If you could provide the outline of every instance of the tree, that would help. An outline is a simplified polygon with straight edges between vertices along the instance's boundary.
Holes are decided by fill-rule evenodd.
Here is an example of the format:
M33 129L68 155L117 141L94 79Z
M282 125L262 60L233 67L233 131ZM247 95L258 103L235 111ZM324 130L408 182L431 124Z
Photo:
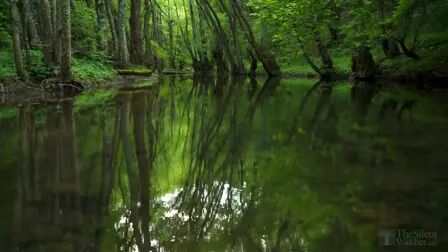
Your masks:
M24 62L23 62L21 42L20 37L21 37L20 30L20 16L19 11L17 5L17 0L11 0L10 6L11 10L11 17L12 21L11 24L11 30L13 42L13 47L16 71L17 75L22 79L27 81L28 79L28 75L24 67Z
M69 83L72 81L71 64L71 24L70 13L71 11L70 0L58 0L60 5L61 15L61 43L60 66L60 79L61 83Z
M143 51L143 42L141 13L141 0L131 0L131 4L130 27L130 46L131 58L132 62L137 63L142 63Z
M51 12L50 5L48 0L40 0L40 15L42 24L41 25L41 38L42 42L43 52L44 61L47 66L53 66L55 63L55 54L53 46L53 41L54 39L53 34L54 34L51 17Z
M97 0L96 3L97 24L98 26L97 32L98 34L98 42L99 50L102 51L106 51L107 47L107 38L106 15L106 11L105 0Z
M129 62L129 59L127 45L126 33L125 20L125 13L126 1L124 0L119 0L118 3L118 16L117 29L118 37L119 59L119 65L120 67L124 67L128 66Z

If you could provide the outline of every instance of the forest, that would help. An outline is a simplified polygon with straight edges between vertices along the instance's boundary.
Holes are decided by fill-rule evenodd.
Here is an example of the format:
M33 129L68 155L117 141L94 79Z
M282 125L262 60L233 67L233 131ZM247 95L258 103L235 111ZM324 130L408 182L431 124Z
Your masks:
M448 155L448 33L448 0L0 0L0 252L7 252L151 252L174 251L261 252L396 251L448 251ZM420 235L396 236L403 233Z
M295 76L319 78L325 80L351 79L372 81L379 78L445 83L447 76L448 37L446 13L448 9L448 2L442 0L210 0L10 0L0 3L0 79L4 90L4 85L24 82L35 84L47 79L45 89L52 89L57 84L83 86L116 78L118 74L143 74L157 73L175 74L192 73L196 76L217 75L242 75Z

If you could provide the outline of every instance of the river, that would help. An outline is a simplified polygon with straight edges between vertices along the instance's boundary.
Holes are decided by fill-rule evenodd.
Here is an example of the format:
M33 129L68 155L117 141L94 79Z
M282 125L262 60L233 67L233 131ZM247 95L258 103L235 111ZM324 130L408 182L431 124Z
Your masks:
M76 97L62 101L0 108L0 251L329 251L378 251L404 248L429 250L446 248L448 225L448 112L447 93L418 91L385 84L380 88L368 84L336 83L321 83L308 79L257 80L241 79L205 79L193 81L187 78L173 77L164 79L159 83L137 83L135 87L102 89L87 91ZM382 236L390 230L416 230L437 235L419 244L389 244Z

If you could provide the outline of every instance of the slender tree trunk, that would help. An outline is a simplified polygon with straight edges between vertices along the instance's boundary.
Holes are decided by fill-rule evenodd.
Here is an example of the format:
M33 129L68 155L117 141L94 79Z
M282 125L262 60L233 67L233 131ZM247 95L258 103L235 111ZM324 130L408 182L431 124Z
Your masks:
M201 0L204 2L198 2L198 0L196 0L199 5L206 16L209 20L211 25L214 29L217 35L225 50L226 55L231 65L232 69L237 69L236 62L232 53L229 42L228 38L219 19L218 15L211 5L208 1L209 0ZM206 65L204 61L201 65ZM200 70L204 69L204 67L200 67Z
M53 43L54 47L54 52L57 63L57 64L61 64L60 63L62 51L62 21L61 0L54 0L56 5L55 6L55 17L53 26L54 28L54 37L53 35L54 41Z
M198 61L199 47L200 41L199 43L198 29L195 15L195 11L194 4L193 0L189 0L189 7L190 13L191 23L193 38L193 47L195 50L195 58L193 59L193 63L194 62Z
M130 39L131 57L131 61L135 63L141 63L143 55L143 39L141 25L141 0L131 0L131 5L130 28Z
M119 56L119 66L123 68L128 66L129 64L129 60L127 46L126 32L125 21L125 6L126 0L119 0L118 13L118 21L117 26L118 34Z
M322 76L324 74L322 70L316 65L306 51L305 46L303 42L299 37L298 40L298 41L303 53L303 55L305 59L307 62L315 72Z
M51 20L52 24L53 36L56 36L57 34L57 25L56 27L57 21L57 0L49 0L51 13Z
M42 21L41 28L41 36L43 48L43 51L44 61L47 66L53 66L55 61L55 58L53 46L53 31L51 19L51 11L50 7L49 2L48 0L40 0L40 4L41 10L40 9L41 23Z
M206 32L204 28L204 23L206 18L206 14L204 10L199 7L198 10L198 22L199 42L199 48L200 48L199 52L200 62L202 66L203 64L203 68L208 68L208 63L207 46L208 40L207 42ZM202 5L204 5L204 0L200 0Z
M13 43L13 47L15 63L16 71L17 75L22 79L26 81L28 80L28 75L24 67L23 59L22 54L20 30L20 24L21 24L19 11L17 5L17 0L11 0L10 4L11 12L12 23L11 27Z
M240 73L244 73L246 72L244 68L243 59L243 54L240 45L238 37L238 32L237 27L238 23L235 11L232 7L231 10L230 8L231 14L228 18L229 18L229 23L231 35L231 47L232 45L234 55L236 55L236 63L237 69L232 69L232 73L236 73L236 74Z
M97 25L98 23L98 49L103 52L107 50L107 37L106 30L107 32L106 21L106 11L105 0L97 0L96 3Z
M258 66L258 62L255 55L254 54L251 50L248 50L248 53L250 57L251 63L249 74L251 77L255 77L256 75L256 71Z
M39 36L37 31L36 22L33 15L30 4L29 0L22 0L23 9L24 15L24 19L25 17L24 23L27 29L23 31L25 36L27 36L29 43L30 48L35 48L38 44L39 40Z
M254 35L250 25L248 21L242 12L241 7L237 4L235 0L231 0L232 2L232 6L234 9L239 22L244 31L249 43L257 55L258 59L261 61L266 72L271 76L275 76L280 74L280 68L275 59L273 55L266 51L267 50L257 43ZM221 3L224 0L220 0Z
M315 31L315 39L318 51L322 61L323 66L325 71L333 71L333 62L328 50L327 46L323 43L319 32L317 31Z
M169 42L169 60L170 68L173 69L175 68L175 58L174 39L174 20L172 19L170 19L168 24Z
M70 4L70 0L59 0L61 5L61 44L60 67L60 81L63 83L67 83L71 82L72 78L71 69L71 26L70 13L71 9Z
M219 78L227 73L227 68L226 63L224 59L224 56L223 47L220 40L219 41L219 37L217 37L216 40L216 44L215 48L213 52L213 57L215 62L217 75L218 77Z
M144 33L145 53L143 63L149 67L153 69L155 66L154 53L152 47L152 39L150 25L150 21L153 6L151 0L144 0L145 5L144 12Z
M106 11L108 19L110 31L111 31L112 38L112 42L111 53L115 58L118 54L118 50L119 52L118 45L118 39L117 30L114 17L110 0L104 0L105 4Z

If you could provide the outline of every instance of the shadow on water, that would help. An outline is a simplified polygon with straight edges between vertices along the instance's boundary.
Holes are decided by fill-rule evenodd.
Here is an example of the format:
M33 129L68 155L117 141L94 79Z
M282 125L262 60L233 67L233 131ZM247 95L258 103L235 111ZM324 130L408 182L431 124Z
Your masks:
M445 232L448 208L444 200L447 194L446 156L448 108L434 99L407 91L388 92L362 83L351 85L295 80L231 78L195 78L191 80L171 77L149 88L119 90L98 102L96 95L82 97L45 107L21 106L17 118L1 119L1 172L0 251L306 251L379 251L377 233L383 229L398 228L420 228L439 232L439 248L446 245ZM94 99L94 107L84 107L89 99ZM424 134L429 127L432 131L432 137Z

